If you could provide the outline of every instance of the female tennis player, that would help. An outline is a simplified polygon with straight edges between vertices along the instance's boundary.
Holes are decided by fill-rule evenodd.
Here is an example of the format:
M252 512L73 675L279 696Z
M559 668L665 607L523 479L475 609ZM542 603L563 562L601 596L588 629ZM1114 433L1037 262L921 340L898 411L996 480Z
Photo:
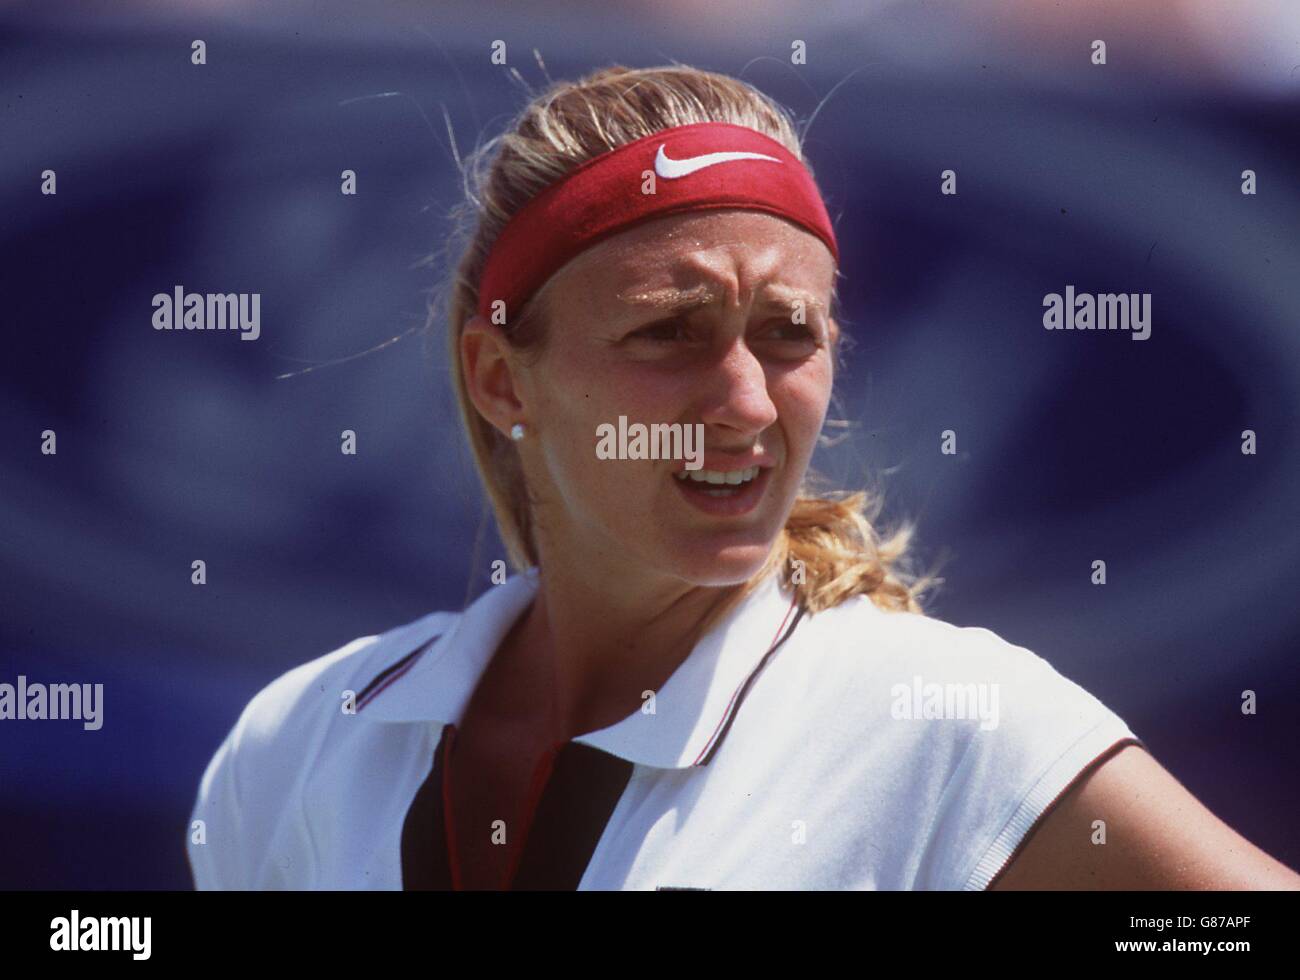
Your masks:
M924 615L919 599L931 581L907 571L908 529L881 537L868 495L810 491L808 467L828 412L841 334L835 316L838 249L831 223L787 113L751 87L728 77L679 66L642 70L613 67L542 94L470 164L464 229L469 236L447 302L450 364L469 440L514 571L460 613L437 612L378 636L367 636L279 677L251 701L203 775L187 850L200 889L684 889L1297 888L1300 877L1221 823L1154 760L1123 720L1036 655L982 628L960 628Z

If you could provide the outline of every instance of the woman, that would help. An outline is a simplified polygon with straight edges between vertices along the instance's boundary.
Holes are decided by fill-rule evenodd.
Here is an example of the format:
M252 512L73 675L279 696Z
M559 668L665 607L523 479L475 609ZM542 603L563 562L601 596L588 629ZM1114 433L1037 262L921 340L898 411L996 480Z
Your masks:
M1121 719L1034 654L982 629L956 627L924 616L918 600L927 583L902 571L907 532L880 542L859 494L842 499L802 493L829 403L840 336L834 313L838 250L828 217L787 115L753 88L727 77L677 66L637 71L613 67L535 98L492 157L479 155L466 210L471 238L451 286L449 348L463 420L516 575L490 589L461 614L436 613L377 637L365 637L282 676L253 699L207 769L195 809L189 855L199 888L782 888L982 889L992 887L1295 888L1300 878L1221 824L1152 759ZM638 426L672 439L637 441ZM1097 819L1112 836L1100 847Z

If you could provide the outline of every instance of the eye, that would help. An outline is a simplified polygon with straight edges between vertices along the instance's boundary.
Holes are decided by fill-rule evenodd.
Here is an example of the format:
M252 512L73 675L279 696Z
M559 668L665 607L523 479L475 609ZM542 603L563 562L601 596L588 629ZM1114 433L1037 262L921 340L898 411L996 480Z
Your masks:
M817 342L820 335L813 327L806 323L797 323L787 317L772 321L773 325L767 336L780 341L807 342Z
M629 336L634 339L642 339L657 342L667 342L685 338L688 334L687 324L680 318L669 318L649 325L632 332Z

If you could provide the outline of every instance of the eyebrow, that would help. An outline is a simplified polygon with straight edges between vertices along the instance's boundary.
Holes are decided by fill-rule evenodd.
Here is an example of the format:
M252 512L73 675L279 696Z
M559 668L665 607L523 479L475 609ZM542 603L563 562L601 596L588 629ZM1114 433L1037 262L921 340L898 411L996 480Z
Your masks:
M722 294L717 287L705 283L691 288L665 287L630 291L619 295L620 304L628 307L653 309L663 312L680 313L714 304L721 300ZM826 304L815 296L802 290L773 285L765 288L756 301L758 307L790 309L800 300L810 310L825 312Z

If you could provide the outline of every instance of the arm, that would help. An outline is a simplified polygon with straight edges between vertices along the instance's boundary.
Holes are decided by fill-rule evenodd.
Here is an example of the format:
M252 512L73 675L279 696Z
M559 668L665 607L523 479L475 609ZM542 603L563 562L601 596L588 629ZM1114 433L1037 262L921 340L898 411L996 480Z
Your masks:
M1085 773L1040 820L990 886L990 890L1070 889L1075 890L1173 889L1196 890L1300 890L1300 875L1278 862L1219 820L1140 746L1128 744ZM1106 844L1092 844L1094 820L1105 820Z

